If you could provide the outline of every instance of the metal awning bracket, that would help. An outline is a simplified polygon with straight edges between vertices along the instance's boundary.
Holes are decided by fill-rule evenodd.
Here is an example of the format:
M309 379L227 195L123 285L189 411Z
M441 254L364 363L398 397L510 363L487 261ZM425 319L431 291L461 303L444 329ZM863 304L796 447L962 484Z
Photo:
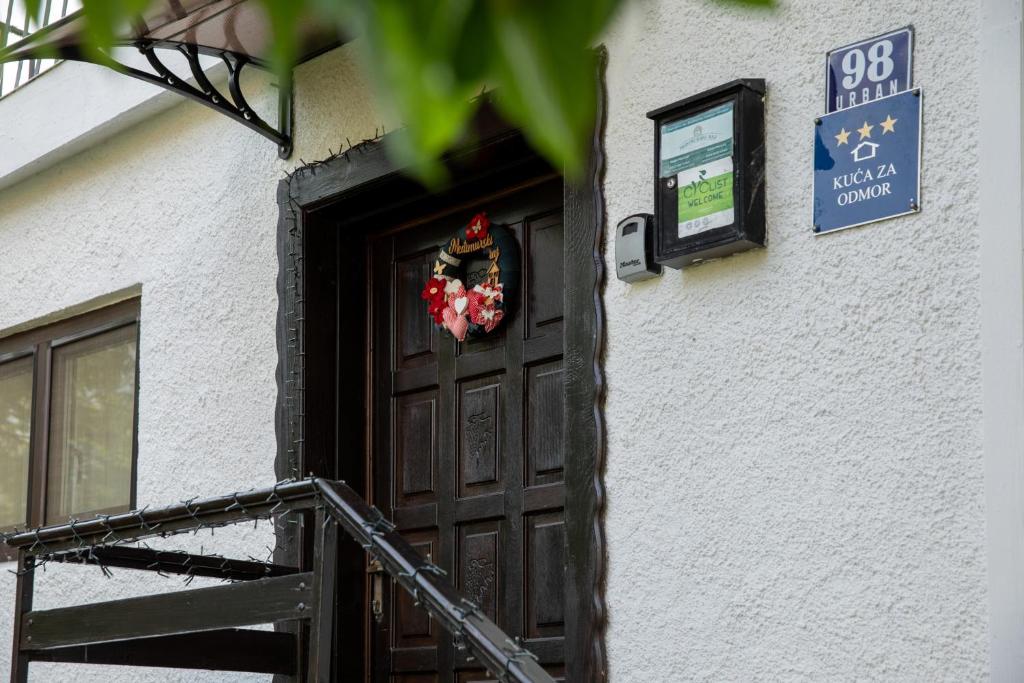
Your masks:
M279 115L278 128L273 127L254 110L245 98L241 86L241 72L247 64L258 64L248 57L227 51L218 54L228 69L228 90L231 97L226 97L208 79L200 62L200 52L195 45L180 43L174 46L187 61L195 86L175 74L161 61L157 52L158 44L141 40L134 45L153 68L155 75L117 62L125 74L177 93L211 108L221 113L277 143L279 158L288 159L293 150L292 133L292 89L290 77L278 83L279 99ZM82 58L77 54L70 58Z
M290 158L293 148L293 91L291 73L278 80L278 120L275 128L250 106L242 91L241 74L247 65L268 70L270 26L260 4L243 0L166 0L155 3L132 23L129 30L115 41L115 46L137 49L146 59L152 71L133 67L115 60L110 51L100 58L87 49L85 18L81 10L30 33L26 30L22 40L7 47L0 40L0 64L22 60L36 61L54 57L109 66L127 75L177 93L222 113L274 142L282 159ZM313 25L301 38L298 62L304 61L343 42L333 28ZM200 55L221 59L228 69L228 85L226 94L214 86L203 70ZM188 63L191 80L174 73L160 57L160 49L179 53Z

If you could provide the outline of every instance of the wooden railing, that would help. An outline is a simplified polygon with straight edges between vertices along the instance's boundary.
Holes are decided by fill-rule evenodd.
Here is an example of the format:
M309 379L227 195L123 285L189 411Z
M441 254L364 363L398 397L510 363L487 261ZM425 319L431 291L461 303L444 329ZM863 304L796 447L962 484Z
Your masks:
M392 524L343 482L309 479L279 483L272 487L36 529L5 535L6 544L19 550L11 683L27 682L29 662L39 661L152 666L284 674L299 680L322 682L345 679L341 673L331 671L339 528L350 536L404 589L450 633L457 646L467 648L498 680L513 683L554 683L534 657L484 615L479 608L455 590L438 567L419 555L395 530ZM313 565L309 570L258 561L153 549L136 545L148 539L260 519L277 519L299 510L310 514L314 520ZM50 610L33 610L35 568L47 562L77 563L107 567L226 579L231 584ZM309 629L266 631L243 627L281 622L303 622Z

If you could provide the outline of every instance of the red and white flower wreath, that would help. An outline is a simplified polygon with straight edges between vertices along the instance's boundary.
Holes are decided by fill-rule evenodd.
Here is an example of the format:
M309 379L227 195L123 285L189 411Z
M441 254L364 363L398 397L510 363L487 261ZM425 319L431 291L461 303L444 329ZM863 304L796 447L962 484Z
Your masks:
M485 213L478 213L464 230L460 229L441 250L434 265L434 274L427 282L420 297L427 302L427 310L435 322L461 342L468 336L484 336L494 331L506 316L509 307L507 299L516 285L519 272L518 245L512 232L504 226L492 225ZM464 258L485 254L489 262L484 281L467 289L463 270Z

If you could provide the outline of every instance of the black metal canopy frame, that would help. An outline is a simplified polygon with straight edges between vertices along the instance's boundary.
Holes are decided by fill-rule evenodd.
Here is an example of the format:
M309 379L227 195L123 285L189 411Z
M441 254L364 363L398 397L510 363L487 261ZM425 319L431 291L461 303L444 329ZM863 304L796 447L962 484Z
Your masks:
M250 106L242 92L241 73L248 64L267 70L272 30L261 7L250 0L157 0L144 15L137 17L132 26L120 31L115 47L135 48L146 58L154 74L119 62L110 54L97 54L87 49L85 18L81 10L27 35L23 39L0 51L0 64L13 61L55 58L99 64L113 68L119 72L184 96L223 114L274 142L282 159L290 157L293 146L292 86L290 76L279 82L278 122L276 127L265 120ZM300 25L298 62L304 61L344 42L333 28L306 22ZM228 96L221 92L209 81L200 62L200 55L212 56L224 61L228 72ZM195 85L171 71L158 55L159 49L176 51L185 58Z
M277 144L279 157L284 160L290 157L293 149L292 128L292 88L290 80L278 84L278 127L271 126L250 106L243 95L240 80L243 68L250 64L263 68L267 66L245 55L229 51L223 51L218 55L227 66L229 98L224 96L208 79L200 62L200 52L195 45L180 43L173 47L185 57L196 86L175 74L161 61L157 52L158 46L166 49L169 45L140 41L133 45L148 61L157 75L114 61L111 57L111 64L106 64L119 72L184 96L219 112L269 139ZM98 63L85 57L79 47L62 48L58 53L61 59Z
M442 569L422 557L395 529L379 510L370 506L344 482L311 478L283 481L271 487L137 511L6 534L2 540L20 550L11 681L27 681L29 661L49 661L230 670L285 674L316 683L340 679L330 671L339 529L345 532L452 635L456 647L469 649L485 668L502 683L555 683L530 652L504 632L473 603L451 587ZM42 611L32 609L33 570L49 561L99 565L107 574L110 567L141 569L167 574L214 577L235 582L230 585ZM293 512L314 513L313 571L265 562L128 546L145 540L262 519L288 524ZM302 648L300 636L292 633L237 629L241 626L302 620L308 624L308 644Z

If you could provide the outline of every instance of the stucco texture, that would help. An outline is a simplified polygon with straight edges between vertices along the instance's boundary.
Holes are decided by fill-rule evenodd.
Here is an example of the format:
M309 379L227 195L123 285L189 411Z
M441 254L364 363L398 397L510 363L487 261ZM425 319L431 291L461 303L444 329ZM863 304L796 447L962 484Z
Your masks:
M284 171L339 147L339 141L372 136L376 122L367 90L348 47L301 66L296 75L297 149L291 161L279 161L275 145L232 121L187 101L41 174L0 192L0 330L127 288L141 287L138 504L156 505L273 483L276 446L274 428L276 348L276 190ZM104 580L96 569L50 566L37 580L36 606L45 608L183 588L182 581L119 570L114 580ZM268 676L82 666L32 664L32 681L201 681L270 680ZM268 525L167 539L166 546L194 548L236 557L265 557L274 537ZM0 672L9 670L14 577L5 571L0 578ZM254 107L275 112L276 92L257 76L248 82Z
M973 3L783 1L775 14L755 14L703 0L636 1L604 39L609 51L606 197L609 222L651 208L653 127L644 112L740 76L768 79L767 178L768 247L631 286L610 278L606 290L607 553L608 655L612 683L779 680L969 681L988 678L980 400L978 219L972 195L977 179L976 26ZM277 182L285 169L367 136L382 124L346 47L301 67L296 80L297 150L291 162L280 162L270 142L200 106L186 102L0 194L0 330L127 287L142 286L139 502L153 505L273 482ZM915 82L925 89L922 214L819 238L809 231L813 117L823 111L825 50L912 22L916 27ZM49 570L40 580L40 607L181 587L176 581L103 580L85 569ZM268 677L33 665L33 681L252 681ZM265 554L271 531L265 528L190 540L229 554ZM13 576L0 577L0 672L8 669ZM258 84L257 106L273 108L273 91Z
M653 129L644 112L741 76L767 79L767 247L630 286L611 277L606 290L608 651L612 681L886 680L891 681L968 681L988 678L984 499L980 426L979 229L977 214L976 8L970 3L784 1L776 14L755 14L710 3L637 2L606 38L610 55L606 191L609 223L651 207ZM925 90L922 214L821 237L810 232L813 118L824 110L824 52L912 22L916 29L914 82Z

